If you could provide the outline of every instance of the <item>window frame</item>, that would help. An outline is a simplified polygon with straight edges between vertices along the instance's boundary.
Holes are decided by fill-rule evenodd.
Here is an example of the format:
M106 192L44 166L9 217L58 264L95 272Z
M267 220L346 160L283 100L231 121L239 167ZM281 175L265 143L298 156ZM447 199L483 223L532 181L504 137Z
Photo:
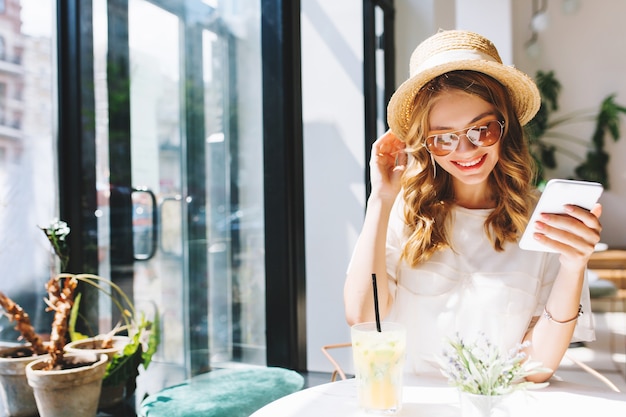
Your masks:
M385 121L385 127L388 128L386 114L378 114L378 107L379 91L377 87L376 51L380 49L384 51L384 88L382 92L384 99L385 109L395 89L395 12L393 0L363 0L363 34L364 56L364 83L365 157L364 161L369 161L372 145L379 135L377 128L377 120L381 118ZM382 38L376 36L376 7L380 8L384 14L383 24L384 29ZM369 165L365 164L366 202L371 192Z
M263 110L265 192L266 306L267 365L284 367L305 372L307 368L306 349L306 301L303 148L301 65L301 6L299 1L283 0L262 0Z

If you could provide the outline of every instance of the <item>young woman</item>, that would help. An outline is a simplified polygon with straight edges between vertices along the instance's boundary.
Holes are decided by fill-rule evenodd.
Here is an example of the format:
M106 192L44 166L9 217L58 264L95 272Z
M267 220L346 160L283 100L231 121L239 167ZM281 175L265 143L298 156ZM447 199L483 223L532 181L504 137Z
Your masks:
M372 185L363 227L348 269L344 292L346 318L350 324L375 320L371 274L376 273L380 313L385 320L404 323L408 329L407 364L415 373L435 371L434 358L442 353L445 339L459 335L468 341L482 333L506 352L523 341L531 341L526 353L546 367L556 370L571 340L593 340L594 335L586 276L586 264L600 236L600 205L589 211L573 206L566 206L567 215L545 214L534 225L536 238L559 253L523 251L517 244L539 195L532 187L533 162L521 127L533 118L540 104L540 96L534 83L528 76L512 67L503 65L496 49L490 41L475 33L462 31L441 31L420 44L411 57L411 76L394 94L388 106L389 131L374 143L370 163ZM547 380L551 374L540 374L528 379Z

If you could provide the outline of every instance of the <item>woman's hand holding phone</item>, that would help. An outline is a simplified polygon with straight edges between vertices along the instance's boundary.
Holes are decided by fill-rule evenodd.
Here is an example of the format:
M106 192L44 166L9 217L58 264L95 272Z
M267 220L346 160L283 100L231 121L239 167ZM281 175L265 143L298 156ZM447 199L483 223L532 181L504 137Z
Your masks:
M603 190L602 185L598 183L581 181L565 180L551 180L547 184L533 213L519 244L522 249L560 253L569 262L585 264L600 239L601 225L599 219L601 212L601 207L597 202Z

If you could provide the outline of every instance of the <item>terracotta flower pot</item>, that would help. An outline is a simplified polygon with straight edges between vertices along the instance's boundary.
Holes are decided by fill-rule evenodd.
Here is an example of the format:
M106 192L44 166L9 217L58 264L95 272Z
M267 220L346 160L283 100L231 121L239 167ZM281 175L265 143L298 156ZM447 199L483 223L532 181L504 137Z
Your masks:
M68 353L63 357L81 364L68 369L54 370L44 370L46 364L45 359L38 359L26 365L26 374L29 384L33 389L40 417L96 417L103 377L106 369L108 358L105 354L98 356L91 353L77 354Z
M48 355L39 356L33 355L29 348L24 346L0 348L0 392L4 405L4 411L5 415L13 417L32 416L37 416L37 408L32 388L28 384L25 372L25 368L29 363L41 358L46 357Z
M65 351L69 353L89 352L96 354L106 354L110 361L115 354L122 351L126 345L130 342L130 338L126 336L113 336L113 347L105 349L100 347L100 341L97 337L84 339L68 343L65 347ZM102 386L98 407L100 409L109 408L122 402L126 396L126 382L124 381L118 385L108 386Z
M76 353L85 352L97 354L106 354L109 360L112 359L115 354L122 351L129 342L130 338L126 336L113 336L113 348L100 348L100 339L97 337L88 338L75 341L69 343L65 346L64 350L69 353Z

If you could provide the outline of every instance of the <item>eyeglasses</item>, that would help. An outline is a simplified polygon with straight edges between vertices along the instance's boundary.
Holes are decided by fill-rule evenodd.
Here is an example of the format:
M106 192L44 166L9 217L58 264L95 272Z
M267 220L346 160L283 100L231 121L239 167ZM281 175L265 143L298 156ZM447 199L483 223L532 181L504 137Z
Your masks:
M495 120L489 122L485 125L481 126L474 126L456 131L432 135L428 136L425 141L425 146L430 154L437 156L446 156L455 150L458 146L461 136L465 135L470 142L475 146L484 147L492 146L499 141L503 134L504 122Z

